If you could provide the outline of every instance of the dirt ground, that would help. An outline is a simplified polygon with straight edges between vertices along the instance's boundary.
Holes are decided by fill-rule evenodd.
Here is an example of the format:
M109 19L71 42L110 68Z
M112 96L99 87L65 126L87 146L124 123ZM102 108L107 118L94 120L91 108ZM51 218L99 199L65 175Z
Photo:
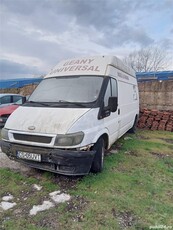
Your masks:
M17 172L21 172L23 174L28 175L32 175L37 171L33 168L31 168L23 164L19 163L15 161L10 160L1 150L1 134L0 136L0 168L8 168L13 170ZM0 129L0 135L1 133L1 127Z

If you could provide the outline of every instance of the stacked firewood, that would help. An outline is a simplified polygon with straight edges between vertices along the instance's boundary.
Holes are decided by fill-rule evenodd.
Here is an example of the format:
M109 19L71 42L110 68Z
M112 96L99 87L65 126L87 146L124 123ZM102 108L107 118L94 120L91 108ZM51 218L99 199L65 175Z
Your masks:
M142 128L154 130L164 130L168 131L173 132L173 111L161 111L155 110L143 109L140 111L140 115L138 123L138 128Z

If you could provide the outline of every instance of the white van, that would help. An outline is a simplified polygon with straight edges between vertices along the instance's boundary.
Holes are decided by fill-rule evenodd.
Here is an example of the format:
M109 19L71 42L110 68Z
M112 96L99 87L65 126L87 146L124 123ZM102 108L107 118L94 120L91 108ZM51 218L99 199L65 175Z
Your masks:
M101 172L103 168L104 153L105 149L109 149L114 142L129 130L134 131L139 112L139 103L138 88L135 74L133 70L122 63L118 58L111 56L97 56L95 57L89 57L73 59L62 61L50 71L34 91L26 103L18 108L8 119L2 132L2 150L9 158L26 164L32 167L67 175L83 175L91 172Z

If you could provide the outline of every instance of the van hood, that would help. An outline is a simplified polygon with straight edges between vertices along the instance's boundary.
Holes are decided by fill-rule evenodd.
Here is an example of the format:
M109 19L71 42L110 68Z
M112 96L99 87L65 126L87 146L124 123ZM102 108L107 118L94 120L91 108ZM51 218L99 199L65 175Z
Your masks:
M11 116L8 119L5 125L6 130L7 129L20 131L36 133L53 134L63 134L67 133L70 127L83 115L91 109L89 108L61 108L29 107L21 106L16 110L15 110Z

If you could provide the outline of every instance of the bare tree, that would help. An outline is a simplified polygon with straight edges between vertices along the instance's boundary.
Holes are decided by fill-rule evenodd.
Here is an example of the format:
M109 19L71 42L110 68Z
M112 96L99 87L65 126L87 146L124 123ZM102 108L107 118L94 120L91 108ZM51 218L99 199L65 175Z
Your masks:
M150 47L140 49L139 51L135 51L129 54L124 60L124 62L130 66L137 72L143 72L156 71L163 70L167 68L167 55L166 51L156 46L148 46Z

